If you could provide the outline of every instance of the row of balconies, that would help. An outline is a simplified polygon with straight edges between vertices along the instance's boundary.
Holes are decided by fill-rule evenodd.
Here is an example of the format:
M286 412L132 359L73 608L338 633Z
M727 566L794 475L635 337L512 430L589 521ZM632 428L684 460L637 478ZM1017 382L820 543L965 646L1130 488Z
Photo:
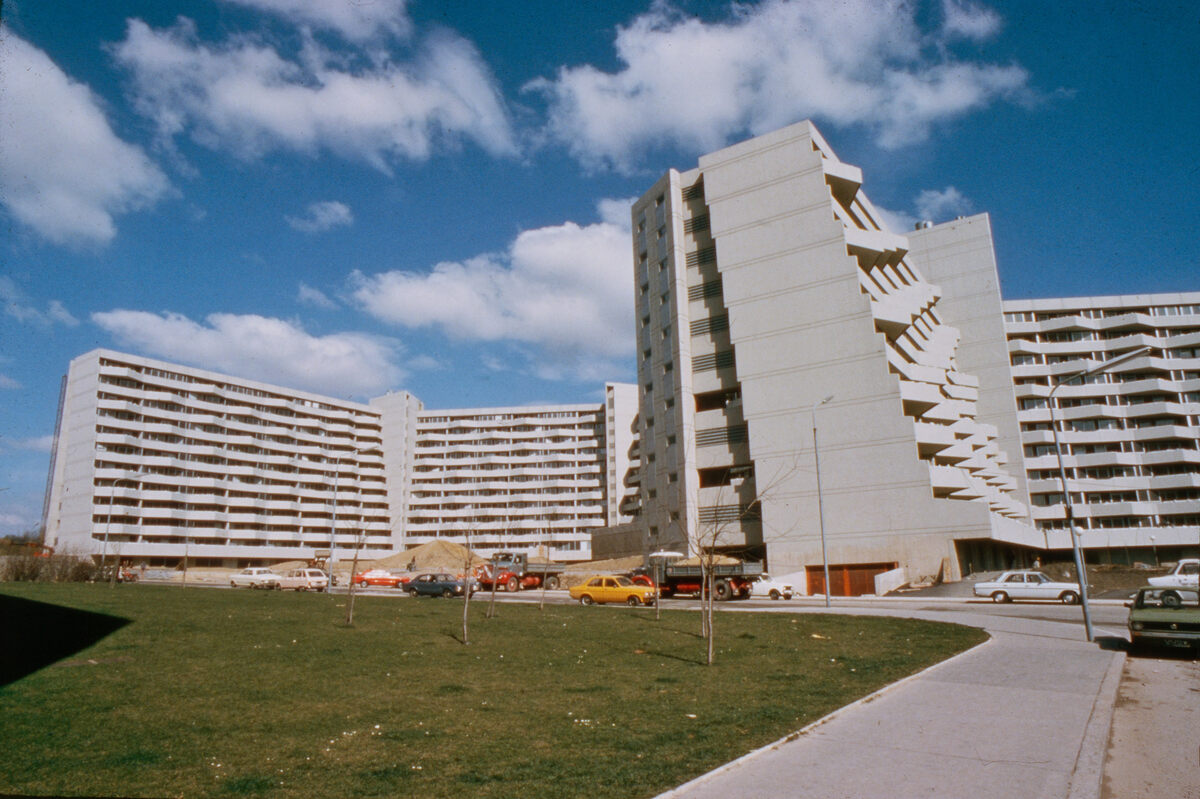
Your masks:
M454 496L430 498L410 497L409 506L415 511L441 508L445 505L473 504L478 508L485 508L492 504L509 508L543 511L547 509L557 509L574 507L575 503L582 502L590 503L603 501L604 493L598 489L593 491L583 491L567 496L560 496L550 500L541 495L515 493L500 497L474 497Z
M153 411L154 415L184 421L219 424L248 426L252 429L273 426L283 431L316 427L328 433L354 434L356 419L346 412L305 424L306 420L292 416L282 416L247 405L234 405L214 403L191 397L185 397L169 392L151 390L136 392L116 386L105 386L100 390L121 398L134 408ZM178 411L149 403L161 403L181 406ZM266 425L243 421L244 416L263 421ZM100 399L100 403L122 401L108 398ZM378 428L377 422L371 427Z
M1179 328L1200 327L1200 318L1195 315L1163 316L1154 316L1138 312L1131 312L1096 318L1079 315L1065 316L1034 321L1005 321L1004 328L1009 335L1031 334L1071 330L1106 331L1127 327L1134 328L1146 328L1155 331L1165 328Z
M245 491L248 486L254 486L256 491L262 493L274 493L301 498L323 499L332 498L334 494L333 481L309 482L304 483L286 482L282 485L266 483L251 483L230 479L224 470L209 477L201 477L152 473L132 481L130 476L145 468L145 462L140 461L120 468L98 468L93 476L96 481L111 483L119 479L118 489L133 489L136 485L153 484L178 486L180 494L184 488L209 487L233 491ZM336 485L338 501L348 498L352 500L374 496L384 496L386 492L377 482L360 486L349 480L340 480Z
M573 455L577 457L595 457L599 455L599 441L593 440L587 442L541 443L534 445L523 445L515 442L510 444L485 445L465 442L460 445L434 446L421 446L416 453L416 458L422 461L439 459L448 459L451 455L464 456L487 457L495 459L550 456L559 457Z
M414 512L406 520L405 529L415 531L435 529L464 529L477 527L481 529L504 529L514 526L526 528L536 528L540 526L547 526L556 529L569 529L604 526L606 514L602 512L583 514L560 514L553 516L542 514L498 514L470 519L449 518L435 514L419 515Z
M1110 356L1099 359L1081 357L1050 364L1027 364L1013 365L1011 369L1014 380L1022 378L1039 378L1048 376L1061 377L1073 375L1083 369L1098 365ZM1200 359L1169 359L1146 353L1121 365L1121 372L1162 372L1168 375L1173 371L1200 370ZM1076 389L1099 385L1111 385L1111 383L1095 383L1089 384L1063 386L1056 395L1071 389ZM1122 354L1118 352L1112 355Z
M1008 351L1013 354L1050 355L1061 355L1092 354L1102 352L1110 353L1114 350L1128 350L1140 347L1152 347L1152 353L1164 357L1172 357L1171 350L1182 347L1190 347L1200 342L1200 329L1168 335L1150 332L1133 332L1125 336L1103 339L1085 339L1064 341L1040 340L1010 335L1008 339Z
M123 537L166 538L173 542L182 544L184 540L198 545L227 543L232 544L243 541L254 541L259 545L308 546L328 548L330 540L329 530L307 529L299 532L287 531L231 530L216 528L185 528L137 524L127 524L115 522L107 530L102 526L93 528L92 539L101 542L107 534L111 549L114 539ZM339 531L334 537L334 543L346 546L352 546L361 540L382 542L390 539L392 533L385 529L366 530L364 534L358 530L344 530L339 524Z
M1129 427L1118 429L1102 429L1091 431L1074 430L1069 428L1060 431L1059 440L1064 446L1074 444L1090 444L1153 441L1169 438L1196 438L1200 433L1200 428L1177 425L1154 425L1156 426ZM1053 430L1022 430L1021 440L1024 446L1053 445L1054 439Z
M1183 395L1189 392L1200 391L1200 377L1180 380L1165 377L1117 383L1090 384L1078 386L1073 384L1064 386L1054 393L1060 399L1104 397L1127 398L1140 395L1162 393ZM1040 398L1048 399L1051 386L1037 383L1016 383L1014 387L1014 393L1017 400ZM1179 398L1180 403L1187 401Z
M1155 452L1110 452L1075 454L1063 453L1063 464L1068 468L1083 468L1109 466L1129 466L1161 464L1200 464L1200 450L1192 449L1175 449ZM1051 452L1043 455L1025 457L1026 470L1040 470L1057 468L1057 459L1055 453Z
M145 392L167 393L174 398L185 398L189 401L200 401L198 397L191 396L197 393L210 393L239 405L259 405L290 409L303 414L350 421L360 415L372 415L368 409L357 410L341 409L327 407L316 408L296 398L268 394L256 389L256 395L231 389L204 379L181 380L159 375L149 375L136 368L102 364L99 373L104 376L125 377L141 383ZM164 383L168 385L165 389L157 386Z
M271 442L261 440L255 435L269 435L295 438L298 442L296 451L300 451L299 447L311 447L314 454L336 457L339 451L329 449L333 439L359 439L350 428L320 428L318 433L309 433L301 428L251 424L208 414L183 414L146 407L124 400L98 399L98 407L105 410L132 413L142 418L138 421L128 421L106 416L103 425L113 427L134 426L134 430L196 438L208 435L219 436L219 441L235 440L255 443L261 446ZM367 446L377 447L381 446L377 437L363 441ZM220 433L202 430L202 425L220 428ZM160 414L170 421L161 421ZM342 432L340 436L332 434Z
M242 509L219 511L178 510L162 508L141 508L139 514L146 524L152 524L161 519L188 523L180 525L170 525L177 527L190 526L194 523L199 523L226 526L233 525L295 525L303 527L318 527L322 520L295 513L278 513L258 512ZM387 516L367 516L363 518L352 508L343 509L339 507L337 517L339 525L355 523L367 525L378 525L386 522ZM93 519L99 524L110 518L114 520L131 516L130 508L119 505L113 507L110 515L108 505L96 505L93 509Z
M254 436L265 435L296 438L299 442L319 447L324 452L333 439L349 439L354 442L363 437L365 445L379 447L378 431L371 430L369 438L362 429L340 424L314 426L314 433L302 426L292 426L282 419L274 418L265 419L260 423L236 417L209 413L189 413L136 404L121 400L101 399L99 407L133 412L144 418L138 428L147 428L153 424L163 425L165 431L193 437L199 424L221 429L221 433L207 433L224 437L241 433L261 443L266 443Z
M1068 483L1073 493L1081 490L1098 491L1147 490L1166 490L1200 488L1200 473L1187 474L1157 475L1137 475L1106 478L1068 477ZM1033 479L1029 480L1028 485L1030 494L1061 492L1061 480L1057 478Z
M1197 500L1160 501L1156 500L1096 503L1080 503L1073 500L1072 507L1077 517L1081 516L1097 518L1126 516L1137 517L1149 517L1165 515L1194 514L1198 512ZM1033 519L1039 521L1066 518L1064 504L1033 507Z
M478 420L469 420L445 422L430 422L417 418L416 429L418 436L437 434L452 436L463 435L475 438L482 436L503 434L526 433L533 435L561 435L576 431L581 436L593 435L600 418L598 411L587 410L574 417L562 417L553 421L535 417L525 417L514 419L483 422ZM529 427L529 430L513 430L522 427Z

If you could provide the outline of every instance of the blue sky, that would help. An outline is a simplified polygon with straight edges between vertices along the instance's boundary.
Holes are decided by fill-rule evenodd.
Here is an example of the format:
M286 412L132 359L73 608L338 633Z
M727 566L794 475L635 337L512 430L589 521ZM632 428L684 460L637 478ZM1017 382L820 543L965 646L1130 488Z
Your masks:
M102 346L359 400L404 387L434 407L600 401L603 381L635 378L628 204L669 167L687 169L704 152L799 120L813 118L841 158L864 169L866 194L903 229L916 219L989 211L1006 298L1199 290L1196 181L1200 174L1200 7L1190 0L1103 2L775 2L440 3L417 0L215 0L124 2L6 0L0 41L0 535L28 530L39 521L60 379L73 357Z

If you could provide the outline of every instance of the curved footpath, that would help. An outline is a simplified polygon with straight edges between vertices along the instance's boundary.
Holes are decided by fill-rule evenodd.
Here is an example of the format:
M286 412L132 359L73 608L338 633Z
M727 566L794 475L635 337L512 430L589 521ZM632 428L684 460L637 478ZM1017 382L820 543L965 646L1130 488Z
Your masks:
M784 797L847 798L970 797L974 799L1093 799L1100 796L1105 751L1125 655L1083 640L1081 625L979 614L896 608L805 608L809 612L913 617L980 627L992 635L989 641L839 710L803 730L661 795L658 799L780 799Z

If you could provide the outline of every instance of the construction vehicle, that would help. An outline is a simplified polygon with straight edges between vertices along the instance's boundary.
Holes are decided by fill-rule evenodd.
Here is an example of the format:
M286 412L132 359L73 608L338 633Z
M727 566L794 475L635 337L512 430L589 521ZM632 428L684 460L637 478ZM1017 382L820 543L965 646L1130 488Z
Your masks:
M701 593L704 570L706 565L712 570L713 581L712 586L713 596L719 601L750 598L752 583L763 574L763 565L758 562L747 562L719 555L709 564L702 563L699 558L690 558L666 564L662 569L662 579L659 589L661 597L671 597L678 594L688 594L697 595Z
M479 582L481 590L488 591L501 588L509 592L544 587L548 589L557 589L564 566L546 561L531 561L526 553L498 552L491 557L488 562L475 568L475 575Z

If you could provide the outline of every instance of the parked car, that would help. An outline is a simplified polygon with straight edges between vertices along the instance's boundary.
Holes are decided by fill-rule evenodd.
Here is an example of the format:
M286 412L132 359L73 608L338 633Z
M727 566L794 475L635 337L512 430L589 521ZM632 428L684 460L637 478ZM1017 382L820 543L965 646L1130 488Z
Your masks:
M400 576L392 572L382 569L371 569L354 575L352 579L353 584L357 586L383 586L395 588L400 587L404 581Z
M789 600L794 596L793 586L787 582L771 578L765 573L759 578L751 582L751 598L768 598L772 600L782 599Z
M1128 624L1131 643L1136 648L1151 644L1190 649L1200 652L1200 590L1188 587L1172 587L1146 586L1139 589L1132 602L1128 603L1129 611Z
M264 567L249 567L232 575L230 579L231 588L244 587L256 589L277 589L280 584L280 575Z
M1147 579L1149 585L1161 587L1172 586L1200 588L1200 559L1186 558L1180 560L1168 574Z
M633 606L654 604L655 599L655 588L635 583L628 577L617 575L596 575L569 589L570 598L579 600L583 605L618 602Z
M1053 580L1043 572L1034 570L1017 570L1003 572L996 580L976 582L974 586L974 594L979 597L990 597L994 602L1001 603L1017 600L1057 600L1067 604L1075 604L1080 601L1081 591L1078 583L1060 582Z
M320 570L315 568L300 568L291 570L281 577L279 588L300 591L314 590L320 592L325 591L328 587L328 576Z
M406 589L411 596L440 596L445 597L462 596L465 583L463 579L447 573L427 573L416 576L407 582ZM471 596L478 590L478 583L472 579L469 584Z

